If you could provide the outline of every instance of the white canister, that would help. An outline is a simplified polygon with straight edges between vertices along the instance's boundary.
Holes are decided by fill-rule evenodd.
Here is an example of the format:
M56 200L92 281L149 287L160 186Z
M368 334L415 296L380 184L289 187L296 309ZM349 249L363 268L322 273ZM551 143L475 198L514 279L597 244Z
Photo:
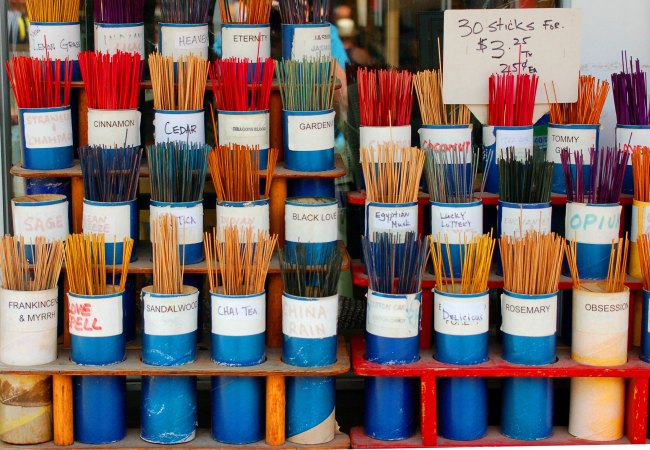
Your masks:
M539 232L543 234L547 234L551 232L551 227L552 209L550 203L528 204L515 203L499 201L498 210L498 214L499 220L498 224L499 228L499 236L522 237L528 232Z
M259 111L228 111L218 110L219 140L219 145L226 145L235 144L253 146L258 146L261 151L268 150L270 146L269 141L269 123L270 117L269 110Z
M12 205L13 227L15 236L24 238L26 244L34 244L38 236L45 237L48 241L63 240L70 234L69 219L69 203L65 195L53 194L38 194L13 198Z
M155 143L179 142L189 144L197 144L201 146L205 145L205 129L204 116L205 114L203 110L174 111L166 110L155 110L154 119L154 125L155 131L154 135Z
M52 60L59 59L63 61L67 58L71 61L78 61L78 56L81 50L81 34L79 22L31 22L29 28L29 55L34 58L43 59L48 57Z
M129 53L138 53L143 61L145 57L145 36L144 23L95 23L94 30L94 48L96 52L100 52L111 55L115 54L119 51Z
M377 161L377 149L379 145L384 145L390 143L395 143L398 148L411 147L411 125L404 125L402 126L360 126L359 129L360 148L374 148L373 156L373 160Z
M103 110L88 108L88 146L119 147L139 147L141 144L140 129L141 119L141 114L137 109L121 110Z
M403 203L390 203L366 202L365 211L365 234L373 243L375 233L388 232L398 237L399 242L404 242L406 234L410 232L418 233L418 207L417 202Z
M251 62L256 62L258 58L261 60L271 57L271 37L270 24L258 24L226 23L222 24L221 33L222 59L235 58L245 59Z
M257 236L259 231L266 232L270 232L269 213L269 199L246 202L236 202L218 201L216 208L216 225L218 240L224 239L224 231L226 227L238 227L240 239L244 239L245 233L248 228L252 228L254 240L257 241Z
M282 55L284 60L312 60L322 58L329 58L332 56L331 41L331 25L328 23L320 24L282 24Z
M181 57L192 55L206 59L208 58L209 36L208 24L190 24L164 23L160 22L159 25L158 37L159 35L158 50L163 56L172 56L175 63Z
M472 124L463 125L423 125L418 131L420 138L420 149L431 149L438 152L457 151L463 150L468 151L471 156L472 144ZM471 161L471 157L465 161Z

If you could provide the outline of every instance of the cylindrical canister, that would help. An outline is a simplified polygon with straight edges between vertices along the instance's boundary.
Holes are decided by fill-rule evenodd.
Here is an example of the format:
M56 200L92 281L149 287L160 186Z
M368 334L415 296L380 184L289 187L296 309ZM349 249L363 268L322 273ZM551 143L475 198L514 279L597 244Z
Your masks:
M570 151L572 164L571 169L574 179L576 179L576 169L574 157L574 152L581 152L583 159L583 175L585 180L590 180L590 149L599 150L599 138L600 124L548 124L546 160L554 163L552 186L552 192L562 194L566 194L566 184L561 159L561 154L562 150L566 149Z
M105 252L106 264L123 264L124 239L129 238L134 240L130 261L135 261L136 257L137 244L139 240L139 226L137 200L133 200L122 202L99 202L83 199L83 210L82 231L87 234L103 234L105 238Z
M253 443L262 440L264 433L264 421L265 407L264 395L265 379L261 377L241 377L221 376L212 378L211 399L212 437L217 441L233 445ZM294 378L289 377L287 383Z
M286 169L297 171L316 172L334 169L334 140L335 136L334 109L319 111L294 111L284 110L284 151Z
M622 125L618 124L615 132L616 140L616 147L621 151L631 152L634 147L639 146L650 146L650 125ZM624 179L622 192L628 194L633 194L634 191L632 165L631 156L628 161Z
M150 200L150 221L163 214L172 214L178 219L179 249L182 261L186 264L193 264L204 260L203 237L203 201L199 200L194 202L162 202Z
M472 365L484 362L488 359L489 302L489 293L463 294L434 290L434 320L435 358L443 363L459 365ZM463 441L479 439L487 433L487 379L474 377L450 378L445 377L437 380L439 416L438 429L439 434L448 439Z
M543 295L525 295L504 291L501 297L501 308L503 339L503 358L512 363L526 365L545 365L554 363L556 358L557 296L557 292ZM503 382L502 433L510 438L524 440L538 440L550 437L553 432L553 382L551 378L505 378Z
M76 376L73 383L74 403L74 424L75 440L85 444L106 444L119 441L125 437L126 433L126 376Z
M251 62L255 63L258 59L263 60L271 56L271 43L270 36L271 32L269 24L223 23L221 29L221 37L222 59L235 58L245 59Z
M67 168L73 166L73 136L71 106L66 106L47 108L20 108L18 112L21 134L22 162L24 169L37 170L51 170Z
M112 55L120 51L128 53L138 53L143 61L145 57L145 36L144 23L95 23L94 28L94 48L96 52L100 52Z
M483 234L483 203L479 200L468 203L448 203L430 202L431 210L431 237L436 242L440 242L443 246L442 258L446 274L461 277L463 254L463 245L470 242L473 237ZM449 244L449 255L446 249Z
M176 142L187 143L188 145L195 144L202 146L205 145L205 135L204 110L155 110L154 115L154 139L156 144L171 142Z
M302 197L306 196L317 197L335 197L335 183L333 179L321 178L295 178L291 179L288 179L288 197Z
M15 366L31 366L52 363L57 357L57 330L58 288L40 291L13 291L0 288L0 361L4 364Z
M410 437L415 433L416 425L417 379L396 377L365 377L365 400L364 431L366 435L374 439L392 441L406 439ZM439 383L442 378L438 378Z
M394 126L390 127L386 126L360 126L359 130L360 148L378 148L378 146L390 143L395 143L398 148L409 147L411 146L411 125L403 125L401 126Z
M296 257L295 252L298 244L303 245L306 251L305 257L308 265L316 265L325 263L324 258L332 252L337 245L338 237L338 203L335 198L321 197L293 197L285 200L285 241L290 261Z
M528 204L499 201L498 208L498 236L522 237L528 232L539 232L543 234L547 234L551 232L551 225L552 209L550 203L540 203Z
M321 24L282 24L282 57L286 60L310 60L322 58L324 59L332 57L331 42L331 27L330 23L323 23Z
M140 127L141 121L141 113L136 109L112 110L106 110L94 109L88 108L88 146L101 146L109 148L120 147L139 147L141 144Z
M78 56L81 51L81 31L80 22L31 22L29 25L29 56L41 59L50 58L53 62L58 59L62 61L69 60L73 67L72 76L74 80L81 80L78 60ZM63 79L64 75L62 64L59 76Z
M228 227L237 227L239 231L240 241L244 239L244 234L248 228L252 228L255 242L259 231L266 232L270 232L269 211L269 198L260 200L244 202L218 201L216 207L216 225L217 235L219 239L223 239L224 230Z
M293 443L306 445L327 443L334 439L337 428L335 417L335 377L286 377L286 432L287 440Z
M431 149L435 151L454 151L466 149L472 150L472 124L462 124L460 125L423 125L418 131L420 138L420 148L425 149Z
M485 185L485 191L491 193L499 193L499 183L498 162L501 158L506 156L506 150L510 148L514 148L515 156L518 160L523 160L527 152L533 153L533 126L486 126L483 126L483 144L487 153L491 153L492 155Z
M650 362L650 318L649 314L650 308L650 291L643 290L643 296L641 330L641 345L640 358L646 362Z
M180 57L192 55L206 59L208 58L209 36L208 24L196 24L164 23L159 23L158 38L158 51L164 56L172 56L176 63Z
M0 440L8 444L23 445L32 445L50 441L53 435L52 422L52 386L51 377L47 375L0 375ZM27 350L23 346L23 352Z
M229 111L219 110L217 114L219 127L218 132L220 145L228 145L235 144L253 146L251 147L259 146L260 152L260 170L266 169L268 156L268 150L270 146L270 114L269 110L257 111ZM231 24L224 24L225 27L230 30Z
M197 424L197 392L196 377L168 376L144 376L142 383L141 438L148 442L159 444L178 444L191 441L195 436Z
M403 243L406 234L410 232L418 233L418 207L417 202L401 203L390 203L366 202L365 209L365 228L364 233L373 243L375 233L388 232L396 236Z
M628 273L634 277L641 278L642 274L639 257L638 240L639 235L650 233L650 202L642 202L635 199L632 205L630 239L630 254L628 266Z
M622 207L618 204L588 204L571 202L566 204L565 227L565 236L568 241L575 241L577 248L577 267L580 279L589 280L602 280L607 278L612 243L618 240L619 235L621 211Z

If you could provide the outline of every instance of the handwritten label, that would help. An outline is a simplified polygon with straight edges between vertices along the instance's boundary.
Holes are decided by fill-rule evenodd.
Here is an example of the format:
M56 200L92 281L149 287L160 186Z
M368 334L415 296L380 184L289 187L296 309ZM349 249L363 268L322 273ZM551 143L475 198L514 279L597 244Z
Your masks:
M285 209L285 239L290 242L314 243L327 242L332 242L338 240L338 204L327 205L323 206L299 206L291 204L286 204Z
M68 304L69 330L72 335L84 337L106 337L120 335L123 331L123 323L122 294L109 297L96 298L80 297L68 294Z
M185 113L169 113L156 111L154 119L155 135L155 143L178 142L182 142L192 144L205 145L205 134L204 111Z
M489 328L489 294L467 298L452 297L436 292L434 296L434 327L435 331L445 334L457 336L465 336L481 334L488 332Z
M588 333L599 334L605 334L624 333L628 331L629 309L629 292L613 293L603 294L580 290L573 290L573 326L575 330Z
M254 297L243 297L231 298L214 295L211 296L211 302L212 322L211 329L213 334L228 336L247 336L259 334L265 332L266 326L266 298L264 293Z
M254 27L250 26L243 27L234 25L224 25L221 30L222 42L222 59L237 58L246 59L251 62L255 62L258 58L262 60L270 57L270 26L264 25Z
M159 50L163 56L173 56L175 62L177 62L179 57L192 54L195 56L206 59L208 58L208 50L209 42L208 25L180 26L160 24L161 42L161 47Z
M631 152L634 147L639 146L650 146L650 127L638 128L634 128L616 127L615 136L616 134L616 147L621 151ZM631 155L628 159L627 165L632 165Z
M554 335L556 331L557 315L557 296L537 299L524 299L510 296L505 293L501 295L501 307L502 321L501 330L505 333L516 336L538 337Z
M23 134L26 148L33 149L69 147L73 145L73 140L71 114L70 107L62 110L35 112L25 112L22 114L23 128Z
M317 339L330 337L336 335L338 311L338 295L322 298L306 300L299 300L282 295L282 326L283 332L286 336L298 338Z
M419 294L414 294L399 296L384 296L369 290L367 297L366 331L376 336L392 338L406 338L418 336L421 300Z
M100 24L96 23L94 31L94 41L95 51L112 55L120 51L128 53L138 53L143 61L145 56L144 47L145 33L143 24L115 25Z
M359 129L360 148L374 149L373 156L374 161L378 161L377 148L381 145L393 142L393 143L397 144L398 148L407 147L411 146L411 125L404 125L406 126L388 127L376 127L360 126Z
M297 27L293 28L293 39L290 59L295 60L306 60L331 57L331 35L330 24L323 25L325 26L311 27Z
M407 232L417 232L418 226L418 217L417 204L408 204L396 206L389 206L378 203L368 203L366 206L366 234L372 241L373 237L376 232L390 232L399 237L402 243Z
M240 144L241 145L258 146L263 150L269 148L269 113L265 112L246 114L230 114L218 112L219 136L219 141L220 145Z
M335 128L334 121L335 112L331 111L323 114L313 115L288 115L287 120L288 148L293 151L319 151L332 149L334 145Z
M120 242L125 238L129 238L131 230L131 208L129 204L111 206L98 204L93 204L84 202L83 211L82 229L84 234L102 234L106 237L106 242Z
M546 156L547 161L551 161L556 164L561 164L561 151L565 149L569 150L571 155L571 160L574 161L574 152L578 151L582 153L584 164L590 164L590 148L596 148L597 130L593 129L556 127L549 124L548 129L547 151Z
M440 242L445 242L445 235L449 244L462 244L472 239L474 236L482 234L483 226L483 210L481 204L470 206L451 207L431 204L431 216L432 234L433 238L437 240L440 235Z
M49 240L64 240L69 234L68 201L47 205L29 206L21 206L12 201L12 210L14 231L16 236L22 236L26 243L35 243L36 237L42 236Z
M155 219L162 214L171 214L177 217L179 229L179 245L199 243L203 242L203 205L200 203L194 206L186 207L156 206L152 204L150 207L150 220Z
M164 336L172 336L185 334L193 332L197 330L198 313L198 291L194 294L175 297L153 297L149 294L143 291L143 301L144 333L149 335Z
M220 240L224 238L223 234L226 227L231 226L236 226L239 230L240 239L244 239L244 234L247 229L252 227L254 241L257 241L257 237L258 231L264 231L269 232L270 228L269 217L269 202L262 204L248 204L242 207L230 206L218 203L216 209L216 216L217 232Z
M420 137L420 147L423 149L431 149L435 151L441 151L446 152L455 151L459 152L464 151L466 157L471 155L472 139L472 127L452 128L428 128L424 127L417 130ZM471 162L471 158L467 158L466 162Z
M53 23L36 23L32 22L29 28L30 56L42 59L48 57L53 60L58 59L63 61L67 58L71 61L77 61L81 48L80 23L59 24Z
M443 98L445 104L488 104L488 78L494 73L539 74L539 86L550 85L554 82L558 102L563 103L573 103L577 101L577 75L580 69L581 11L577 9L447 9L444 14L443 83L444 87ZM548 102L543 88L537 90L536 104Z
M506 156L506 150L509 148L514 147L514 154L516 159L520 161L524 160L527 152L533 153L533 127L520 129L496 129L496 153L495 157L497 161Z
M58 295L58 289L54 288L46 291L18 291L2 290L1 295L0 308L1 328L6 331L10 330L18 332L35 332L56 329L57 325Z
M102 146L112 148L116 146L140 146L141 142L140 137L140 133L141 113L136 110L106 110L88 109L88 145L95 146Z
M606 206L582 204L578 203L568 203L566 207L565 226L565 235L568 240L589 244L605 244L610 245L614 240L618 240L620 225L621 205Z
M529 231L537 231L543 234L551 233L551 223L552 207L528 209L515 207L515 208L499 205L501 209L501 235L505 236L520 237L524 235Z
M630 240L633 242L637 242L639 234L646 234L650 233L650 203L640 202L634 199L632 208Z

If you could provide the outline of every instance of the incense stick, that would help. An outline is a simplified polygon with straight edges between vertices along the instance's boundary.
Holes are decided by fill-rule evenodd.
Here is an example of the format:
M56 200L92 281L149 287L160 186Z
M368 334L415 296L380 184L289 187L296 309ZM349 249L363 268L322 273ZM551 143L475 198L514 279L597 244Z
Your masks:
M462 125L470 123L470 112L466 105L448 105L444 104L442 95L443 91L442 70L437 70L426 70L417 72L413 77L413 83L419 104L423 125Z
M529 126L533 124L533 117L538 81L538 76L518 73L517 76L507 72L507 74L494 74L489 77L489 85L488 125L495 126Z
M256 63L249 63L247 59L238 59L232 58L224 60L217 60L210 66L209 75L217 109L228 111L261 111L269 109L275 62L271 57L264 60L257 59Z
M161 22L166 23L193 24L204 24L208 22L209 16L209 10L210 0L160 0Z
M343 256L342 248L338 246L323 249L318 261L323 263L316 266L310 265L311 259L307 254L307 245L299 243L293 248L286 247L279 252L280 269L284 287L284 292L288 294L303 297L322 298L332 296L337 294Z
M369 70L361 66L357 72L357 78L361 126L402 126L410 124L413 99L412 81L413 75L407 71L399 71L394 69L384 70Z
M128 24L144 22L144 8L145 0L94 0L94 19L95 23L117 24Z
M650 147L644 146L636 146L632 152L632 166L634 185L634 199L641 202L650 202Z
M163 202L192 202L202 200L207 168L207 155L210 149L207 145L190 144L175 142L167 142L146 147L149 164L152 200Z
M70 106L70 98L73 64L67 60L63 61L58 59L54 61L48 58L42 59L20 56L14 56L5 62L5 66L10 84L19 108L48 108Z
M642 234L637 237L637 243L639 255L641 270L643 286L644 290L650 291L650 234Z
M27 13L31 22L78 22L80 14L80 0L26 0Z
M592 76L583 75L579 77L578 90L578 99L576 103L558 103L554 83L552 85L554 102L550 101L548 90L545 86L547 100L549 104L550 116L550 122L554 124L596 124L600 123L600 118L609 90L609 82L598 80Z
M30 272L30 265L27 259L26 245L24 239L24 237L0 236L0 286L4 289L16 291L38 291L56 288L64 256L64 247L62 241L47 242L46 238L39 236L31 246L33 258L33 272Z
M277 64L277 76L284 109L292 111L320 111L332 109L334 96L335 70L336 64L334 58L321 58L308 61L280 60Z
M280 10L283 23L288 24L320 24L325 23L329 20L330 4L330 0L282 0L280 3Z
M584 180L584 160L582 151L574 151L574 158L576 175L575 180L571 166L571 155L568 149L562 149L560 154L565 178L567 196L567 200L571 202L602 204L619 203L629 154L610 147L596 151L592 148L590 152L590 177L588 186Z
M622 71L611 75L614 102L617 120L617 124L622 125L648 125L650 116L650 102L648 101L647 84L647 77L645 71L641 70L640 63L637 58L634 64L631 56L628 64L626 52L622 52Z
M142 151L140 147L115 148L111 149L96 146L94 147L79 147L79 153L82 173L83 177L85 198L92 201L105 202L122 202L136 199Z
M553 172L553 163L545 160L543 153L533 153L527 151L523 161L519 161L515 156L514 148L507 148L506 153L498 162L500 201L516 203L550 203Z
M152 220L150 225L152 248L153 274L153 292L161 294L179 294L183 293L183 286L184 264L181 260L181 256L179 251L178 222L177 218L171 214L162 214Z
M240 0L236 3L237 11L234 16L232 13L229 0L218 0L218 3L221 16L221 22L225 24L237 23L252 24L268 24L270 21L270 17L272 5L272 0Z
M479 152L472 152L470 145L464 146L460 145L449 149L435 149L431 147L425 149L426 162L425 171L427 178L429 196L431 201L445 203L469 203L475 200L473 187L477 177L479 162ZM483 193L489 167L489 161L485 166L485 170L479 193ZM487 157L491 159L491 152Z
M196 110L203 109L203 103L209 68L209 62L205 59L191 55L178 58L175 69L173 57L154 52L150 54L148 59L154 99L154 110Z
M143 66L139 53L127 53L118 51L113 55L87 51L79 53L79 61L82 78L84 82L84 88L87 94L88 108L113 110L120 109L134 109L138 107Z
M625 281L627 269L629 242L627 232L625 237L612 242L607 277L603 284L604 291L610 293L623 292L625 289ZM577 262L577 245L576 241L567 241L566 248L567 259L575 289L583 288L578 273ZM640 258L647 257L647 253L642 257L640 249ZM647 241L643 243L647 245ZM643 263L642 270L644 270Z

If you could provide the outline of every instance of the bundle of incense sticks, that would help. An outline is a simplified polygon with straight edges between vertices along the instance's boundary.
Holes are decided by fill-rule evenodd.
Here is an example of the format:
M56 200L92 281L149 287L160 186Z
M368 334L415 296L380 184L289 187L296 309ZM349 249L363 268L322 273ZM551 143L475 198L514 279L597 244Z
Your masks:
M439 235L436 241L433 236L429 236L429 243L437 289L442 292L469 294L483 293L487 290L491 263L495 246L495 240L491 232L480 236L475 236L463 243L460 250L461 258L461 280L455 280L450 247L447 241L444 246ZM448 261L450 273L446 273L443 252L444 251Z
M632 152L632 166L634 186L634 199L643 202L650 202L650 147L642 146L636 146Z
M209 62L205 59L191 55L179 58L175 71L173 58L154 52L149 55L148 59L154 98L154 109L161 110L194 110L203 109L203 103L209 68Z
M645 290L650 291L650 234L643 234L638 236L637 241L642 276L643 288Z
M128 24L144 22L144 8L145 0L94 0L94 19L95 23L115 24Z
M371 202L390 203L406 203L418 201L419 185L425 161L425 152L415 147L406 147L400 148L394 143L387 143L371 149L361 147L361 163L366 185L367 200Z
M62 241L47 242L47 238L39 236L31 243L33 258L33 271L30 271L30 265L27 259L24 238L5 235L0 237L0 285L3 289L17 291L38 291L56 288L64 257L64 246Z
M166 23L191 24L203 24L208 23L210 0L160 0L161 22Z
M107 149L99 146L89 146L79 148L79 153L84 185L85 198L92 201L105 202L122 202L132 200L136 198L141 159L143 151L140 147L131 147Z
M293 249L286 247L279 252L280 269L284 287L284 292L288 294L303 297L321 298L336 295L338 291L338 287L343 257L342 247L336 246L323 251L320 259L321 264L315 266L310 264L314 261L307 255L307 245L299 243Z
M143 66L139 53L127 53L119 51L113 55L105 54L98 52L87 51L79 53L79 61L81 73L88 101L88 108L109 110L126 109L134 109L138 107L140 90L140 82L142 75Z
M58 59L53 61L49 58L41 59L22 56L12 56L5 64L10 84L19 108L50 108L70 105L70 97L73 65L68 60L62 61Z
M221 201L231 201L235 202L260 200L269 197L272 183L274 170L278 155L278 150L273 148L268 150L266 177L266 181L263 194L261 194L260 151L258 146L253 147L242 145L232 144L215 147L208 155L208 162L211 175L215 188L217 199Z
M78 22L80 14L80 0L26 0L27 13L31 22Z
M196 144L189 145L185 143L173 142L167 142L146 147L149 164L152 200L163 202L190 202L202 200L207 168L207 155L209 147Z
M500 201L519 203L543 203L550 202L553 171L553 163L545 161L545 155L538 152L534 155L527 151L523 161L516 159L514 148L508 148L505 155L498 161Z
M462 125L470 123L471 117L469 108L465 105L446 105L443 101L443 77L442 70L432 70L426 70L417 72L413 77L413 83L418 100L423 125Z
M426 163L425 170L427 176L428 190L431 201L445 203L469 203L475 200L474 189L474 183L477 177L479 162L479 156L478 152L473 153L471 149L462 146L449 149L434 149L430 147L425 150ZM489 167L489 160L485 165L485 170L479 193L483 193ZM490 161L493 153L488 153L487 157Z
M622 52L622 72L611 74L613 93L617 122L620 125L648 125L650 116L650 104L648 100L647 87L647 79L645 71L641 70L640 63L637 58L634 64L631 56L628 64L626 52Z
M529 126L533 124L533 117L538 81L538 75L519 74L515 75L508 73L506 74L494 74L489 77L489 85L488 125L495 126Z
M609 90L609 82L598 80L592 76L583 75L579 77L578 90L578 99L576 103L558 103L554 82L552 86L555 101L551 102L547 88L545 87L547 100L549 105L550 115L550 122L554 124L596 124L600 123L600 118Z
M277 64L277 76L284 109L294 111L318 111L327 110L333 107L335 75L335 60L331 58L320 58L314 60L306 61L280 60Z
M560 153L566 185L567 200L571 202L602 204L619 203L625 173L629 156L629 152L621 152L613 148L607 148L596 151L593 147L590 151L590 175L589 184L585 186L584 177L584 156L581 151L574 151L575 181L571 167L571 152L567 149L563 149Z
M499 240L499 245L503 270L504 284L504 289L514 293L530 295L550 294L558 291L564 256L565 239L555 233L544 234L536 231L532 232L528 231L523 237L502 236Z
M215 229L212 233L206 232L204 236L204 244L209 283L211 292L220 292L225 295L244 295L257 294L264 291L265 282L278 237L267 232L259 230L256 237L252 227L249 227L242 232L236 226L227 226L223 232L223 241L219 240ZM221 289L218 284L218 270L221 270ZM218 266L214 266L215 256ZM241 239L240 234L245 235Z
M369 283L369 288L377 292L389 294L410 294L419 292L421 288L421 283L429 253L429 248L426 242L414 232L407 232L403 239L391 233L375 233L372 239L368 236L362 236L362 247Z
M604 284L605 292L613 293L618 292L622 292L625 288L624 284L627 271L628 253L629 242L627 232L624 238L619 238L618 242L612 242L607 278ZM579 289L583 287L580 281L577 264L577 241L566 241L566 247L567 261L575 288Z
M256 63L249 63L247 59L230 58L217 60L210 66L209 75L217 109L228 111L259 111L268 110L270 99L275 66L275 62L271 57L263 60L257 59Z
M153 292L161 294L181 294L183 291L184 262L179 251L178 224L177 218L171 214L163 214L153 219L150 223L152 247L153 275Z
M401 126L410 124L411 114L413 101L412 82L413 75L406 70L400 71L394 69L384 70L369 70L361 66L357 72L357 79L360 114L360 126Z
M307 24L311 23L318 24L325 23L329 20L330 8L330 0L284 0L280 2L280 10L283 24Z
M272 0L238 0L236 4L236 15L232 14L229 0L218 0L221 17L221 22L227 24L234 23L257 24L268 24L270 21L270 16L272 5Z
M65 240L65 257L66 271L71 292L80 295L104 295L113 293L116 279L116 264L112 265L112 285L107 285L107 270L105 250L105 238L103 234L71 234ZM129 263L134 243L133 239L124 238L123 242L122 265L118 292L124 290L129 268ZM115 254L113 260L116 261Z

